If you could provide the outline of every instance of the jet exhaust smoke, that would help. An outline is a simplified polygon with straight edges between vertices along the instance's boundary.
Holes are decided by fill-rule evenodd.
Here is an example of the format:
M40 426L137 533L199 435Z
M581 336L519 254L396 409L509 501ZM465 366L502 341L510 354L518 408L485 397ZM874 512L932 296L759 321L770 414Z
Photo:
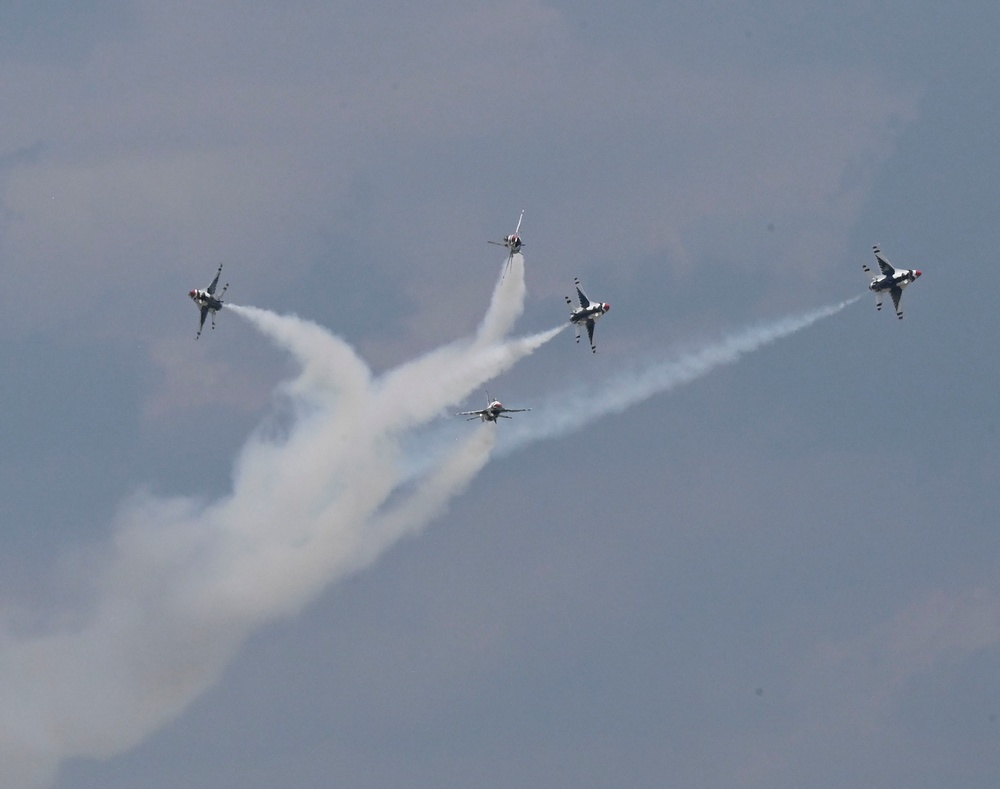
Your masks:
M524 272L524 258L520 252L512 255L508 273L505 264L494 290L490 307L477 332L476 342L483 345L497 342L509 333L517 319L523 312L526 287ZM509 273L510 277L505 276Z
M524 307L524 265L519 256L494 292L491 305L475 337L440 348L376 378L348 344L312 322L251 307L226 305L295 358L301 371L280 387L277 394L291 406L293 422L278 439L260 430L245 443L234 464L232 492L212 502L137 494L121 506L86 602L71 616L34 617L5 610L0 629L0 785L12 789L48 786L61 762L72 757L104 758L131 748L179 713L214 682L250 633L264 623L297 612L333 581L366 566L398 538L418 531L459 493L488 461L495 437L491 424L477 429L415 477L401 475L399 441L407 433L436 417L562 331L563 326L530 337L504 339Z
M717 344L604 386L598 393L572 393L512 431L484 424L406 474L401 440L553 338L565 325L526 338L504 339L523 310L524 260L518 253L495 288L491 304L475 336L432 351L376 378L348 344L315 323L250 307L225 305L297 359L301 371L277 390L295 416L287 431L277 439L260 431L248 440L235 459L231 493L211 502L137 494L123 504L102 553L87 601L71 615L38 616L29 629L7 609L0 623L0 783L12 789L33 789L50 784L61 762L72 757L105 758L131 748L174 717L214 682L252 631L265 623L298 611L335 580L369 565L390 545L438 516L488 462L498 437L505 453L541 438L565 434L599 416L687 382L844 308L847 303L737 334Z
M621 412L657 394L661 394L693 381L724 365L734 363L747 354L806 328L823 319L838 313L861 298L857 296L843 302L766 324L750 327L671 359L654 362L635 372L619 374L599 385L550 395L535 411L531 424L521 423L509 430L505 430L498 443L497 454L501 456L540 440L568 435L602 416Z

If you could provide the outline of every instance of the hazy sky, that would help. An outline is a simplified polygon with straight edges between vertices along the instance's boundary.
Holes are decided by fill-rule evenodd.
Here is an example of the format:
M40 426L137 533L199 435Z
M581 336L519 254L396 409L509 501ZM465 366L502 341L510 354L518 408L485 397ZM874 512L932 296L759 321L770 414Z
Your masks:
M996 3L863 2L478 3L177 2L36 0L0 5L0 328L3 338L0 524L0 784L15 789L422 787L992 787L1000 775L1000 411L995 294L1000 198L1000 67ZM903 297L905 320L875 310L861 267L876 242L894 264L924 271ZM561 410L599 404L678 363L698 372L656 395L560 432ZM613 310L598 324L596 356L560 325L574 277ZM207 285L221 261L230 301L276 312L222 312L196 343L197 313L185 293ZM483 407L486 389L510 406L534 409L496 427L449 418L453 411ZM494 293L505 251L485 243L511 233L523 208L524 264ZM805 327L783 322L863 297ZM754 351L755 339L779 326L788 334ZM748 353L731 364L717 354L735 343Z

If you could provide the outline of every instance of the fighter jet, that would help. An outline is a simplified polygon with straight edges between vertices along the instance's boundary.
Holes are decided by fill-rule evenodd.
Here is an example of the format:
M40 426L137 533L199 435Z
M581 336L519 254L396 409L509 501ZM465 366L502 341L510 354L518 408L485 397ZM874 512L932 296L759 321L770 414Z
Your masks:
M483 422L491 422L496 423L498 418L513 418L505 415L506 413L523 412L532 410L530 408L522 409L506 409L499 400L491 400L487 391L487 396L488 404L486 408L478 411L474 411L460 412L456 415L468 416L467 422L478 418Z
M585 324L593 353L597 353L593 338L595 322L610 309L610 304L591 302L582 290L578 279L574 279L580 305L578 308L573 308L573 303L570 297L565 298L566 302L571 308L570 322L574 324L576 331L576 342L580 343L580 323Z
M518 234L524 211L522 209L515 231L511 234L505 237L502 242L488 241L488 243L506 247L509 251L503 276L505 276L510 267L512 261L513 255L519 253L523 244Z
M221 274L222 263L219 268L213 280L206 290L195 289L190 291L188 295L200 309L200 322L198 331L196 335L196 340L200 337L206 318L210 313L212 317L212 329L215 329L215 314L223 305L222 297L228 287L228 283L225 284L221 292L216 297L215 292Z
M876 309L881 311L883 294L888 291L891 297L898 320L903 318L900 302L903 288L921 276L922 272L918 270L895 269L882 254L878 245L874 245L873 250L881 272L881 276L877 276L872 279L868 287L876 296ZM871 275L871 270L867 264L863 264L863 270Z

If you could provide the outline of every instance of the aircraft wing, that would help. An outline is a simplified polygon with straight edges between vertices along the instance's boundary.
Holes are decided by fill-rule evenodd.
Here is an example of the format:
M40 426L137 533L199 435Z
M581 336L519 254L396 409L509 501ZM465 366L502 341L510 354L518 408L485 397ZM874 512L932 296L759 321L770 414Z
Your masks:
M475 416L482 417L488 410L479 410L477 411L458 412L456 415L469 416Z
M902 293L902 289L897 286L893 286L890 290L890 294L896 313L899 314L900 312L900 308L899 306L901 298Z
M518 409L506 409L505 407L504 412L508 412L512 413L517 412L523 412L532 410L530 408Z
M876 245L873 250L880 268L883 274L889 276L894 275L895 270L892 266L882 254L879 248Z
M576 288L581 307L586 308L590 306L591 302L577 283Z
M594 345L593 334L594 336L595 321L592 319L588 319L586 322L586 326L590 343L593 350Z
M207 294L214 295L221 273L222 268L222 264L220 264L219 268L213 280L207 289Z
M199 328L196 334L196 339L198 339L203 330L204 324L209 312L209 308L206 306L201 306L200 311L200 319Z

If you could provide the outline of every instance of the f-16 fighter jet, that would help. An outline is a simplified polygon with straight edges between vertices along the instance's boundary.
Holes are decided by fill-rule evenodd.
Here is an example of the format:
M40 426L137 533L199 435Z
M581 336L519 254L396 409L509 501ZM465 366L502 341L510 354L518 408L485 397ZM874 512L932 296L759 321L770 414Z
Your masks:
M221 292L215 297L215 291L221 274L222 263L219 268L213 280L206 290L195 289L190 291L188 295L200 309L200 322L198 331L196 335L196 340L200 337L206 318L210 313L212 317L212 329L215 329L215 314L223 305L222 297L228 287L228 283L225 284Z
M895 269L882 254L879 248L876 244L873 249L877 261L881 271L881 276L877 276L872 279L868 287L876 296L876 309L881 311L883 294L888 291L891 297L898 320L903 318L900 302L903 288L921 276L922 272L918 270ZM871 275L871 270L867 264L863 264L863 270Z
M503 242L489 241L487 243L506 247L509 251L503 276L505 276L510 267L513 255L520 252L522 245L521 239L518 234L524 211L522 210L514 233L504 237Z
M578 308L573 308L573 303L570 297L566 296L566 302L571 308L570 322L576 327L576 342L580 343L580 324L585 324L591 346L592 352L596 354L596 347L593 340L595 321L610 310L610 304L591 302L582 290L578 279L574 279L580 305Z
M491 422L496 423L498 418L511 418L506 413L522 412L531 410L530 408L522 409L506 409L499 400L491 400L487 391L487 396L488 404L486 408L478 411L459 412L457 415L468 416L467 422L479 417L482 422Z

